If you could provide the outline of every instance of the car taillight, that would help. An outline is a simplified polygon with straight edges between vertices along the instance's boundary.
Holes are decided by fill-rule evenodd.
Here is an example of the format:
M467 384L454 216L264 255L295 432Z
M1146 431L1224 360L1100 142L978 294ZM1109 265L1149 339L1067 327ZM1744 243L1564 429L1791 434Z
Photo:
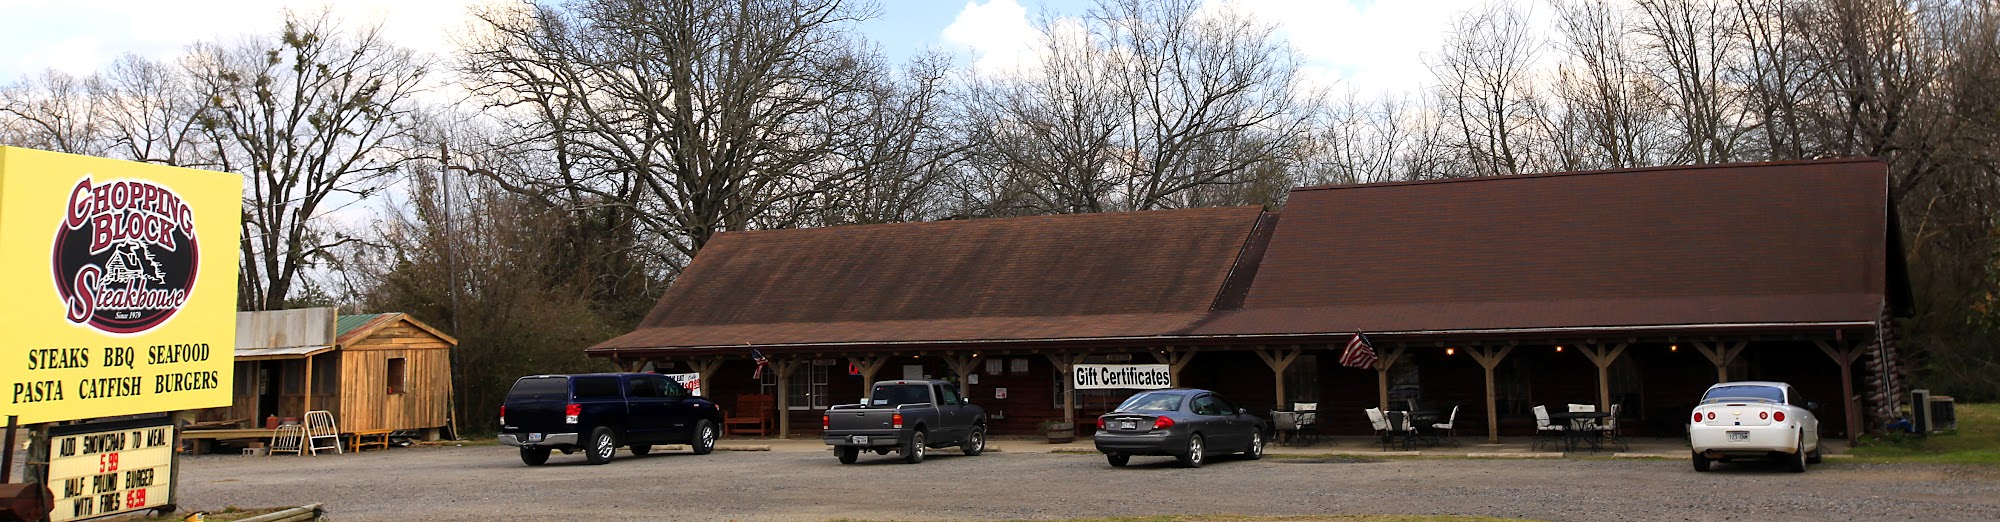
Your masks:
M892 427L899 429L903 427L904 423L904 419L903 415L899 413L892 414Z
M1706 416L1708 420L1712 420L1716 418L1716 414L1713 412L1708 412Z
M581 405L572 403L573 404L567 404L565 410L565 424L577 424L581 411Z
M1773 419L1778 422L1785 422L1785 416L1783 412L1777 412L1772 414Z
M505 421L506 409L503 404L499 409L499 416L500 424L505 425Z
M1760 420L1765 419L1770 419L1770 412L1759 412L1759 416Z
M1164 429L1172 427L1175 423L1172 419L1164 416L1156 417L1154 425L1154 429Z
M1107 425L1106 421L1104 417L1099 417L1096 422L1097 429L1102 430L1106 429Z
M1693 422L1701 422L1703 419L1703 415L1699 412L1695 412L1693 415Z
M830 429L830 415L822 415L822 427L823 431Z

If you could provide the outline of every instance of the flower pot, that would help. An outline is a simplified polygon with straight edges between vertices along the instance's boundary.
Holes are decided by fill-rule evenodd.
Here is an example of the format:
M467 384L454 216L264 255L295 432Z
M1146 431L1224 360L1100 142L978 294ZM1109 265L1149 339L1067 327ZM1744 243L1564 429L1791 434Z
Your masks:
M1067 443L1075 440L1074 427L1073 423L1064 423L1049 423L1044 425L1048 442L1052 444Z

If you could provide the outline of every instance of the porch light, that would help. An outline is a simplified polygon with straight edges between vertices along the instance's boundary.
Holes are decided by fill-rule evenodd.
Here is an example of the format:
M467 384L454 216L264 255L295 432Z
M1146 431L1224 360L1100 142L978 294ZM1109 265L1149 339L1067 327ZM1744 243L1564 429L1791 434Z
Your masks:
M1670 345L1670 352L1677 352L1678 347L1677 344L1675 345Z
M1563 351L1563 346L1559 345L1555 347L1555 352L1559 353Z
M1455 348L1446 348L1445 353L1447 355L1454 355L1455 353Z

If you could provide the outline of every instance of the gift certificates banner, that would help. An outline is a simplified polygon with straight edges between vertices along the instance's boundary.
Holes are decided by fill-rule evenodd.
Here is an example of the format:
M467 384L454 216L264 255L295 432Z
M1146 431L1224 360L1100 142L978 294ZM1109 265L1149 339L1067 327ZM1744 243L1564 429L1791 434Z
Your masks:
M8 303L0 325L9 334L0 338L0 415L18 415L22 424L223 406L230 404L242 182L238 175L0 146L0 294Z

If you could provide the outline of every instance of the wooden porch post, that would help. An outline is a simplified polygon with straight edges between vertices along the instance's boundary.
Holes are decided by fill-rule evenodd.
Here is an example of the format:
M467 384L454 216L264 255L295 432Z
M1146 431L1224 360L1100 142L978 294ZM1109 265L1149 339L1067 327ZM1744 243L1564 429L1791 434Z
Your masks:
M1149 350L1157 362L1170 365L1170 378L1172 386L1183 386L1180 374L1181 370L1190 362L1192 358L1200 349L1196 346L1188 346L1186 347L1166 347L1156 351Z
M1404 346L1400 343L1376 360L1376 370L1378 374L1378 394L1379 408L1384 411L1389 411L1388 385L1388 371L1401 357L1404 353Z
M1823 340L1816 340L1815 344L1825 353L1835 361L1841 373L1842 394L1841 398L1846 431L1850 445L1857 444L1860 427L1858 405L1854 399L1852 376L1852 364L1865 352L1861 346L1843 342L1837 348Z
M790 378L801 362L800 360L771 358L769 365L775 373L777 384L777 392L776 403L779 437L784 439L789 437L789 382Z
M1256 348L1255 352L1267 365L1274 372L1275 390L1274 409L1279 410L1287 409L1287 400L1285 394L1284 374L1289 365L1293 363L1302 352L1302 348L1297 345L1290 345L1273 351L1264 345Z
M969 354L955 354L941 357L955 374L959 376L958 385L960 397L969 396L969 387L968 376L972 373L974 360Z
M1494 368L1514 349L1512 345L1496 347L1476 346L1467 348L1467 352L1483 367L1485 376L1485 392L1489 443L1498 443L1497 393L1496 395Z
M1058 374L1063 380L1064 421L1073 424L1075 417L1075 402L1074 398L1075 386L1075 379L1072 373L1073 367L1082 357L1064 353L1056 354L1045 354L1055 367Z
M1602 345L1592 344L1584 344L1579 346L1579 350L1596 366L1598 375L1600 401L1598 407L1600 411L1608 412L1610 407L1610 401L1608 385L1608 367L1616 361L1622 354L1628 344L1620 343L1608 348Z
M848 360L860 370L862 391L861 396L864 403L872 392L872 386L879 371L889 360L888 356L871 353L862 357L849 357Z
M313 379L313 369L312 362L313 356L309 355L305 357L305 368L303 396L304 411L308 412L312 411Z
M708 385L713 375L723 363L722 357L707 357L689 360L690 367L698 374L697 378L703 389L714 389Z
M1725 346L1719 342L1712 345L1701 341L1695 341L1694 345L1717 369L1717 383L1728 382L1727 367L1747 346L1747 341L1740 341L1731 346Z

